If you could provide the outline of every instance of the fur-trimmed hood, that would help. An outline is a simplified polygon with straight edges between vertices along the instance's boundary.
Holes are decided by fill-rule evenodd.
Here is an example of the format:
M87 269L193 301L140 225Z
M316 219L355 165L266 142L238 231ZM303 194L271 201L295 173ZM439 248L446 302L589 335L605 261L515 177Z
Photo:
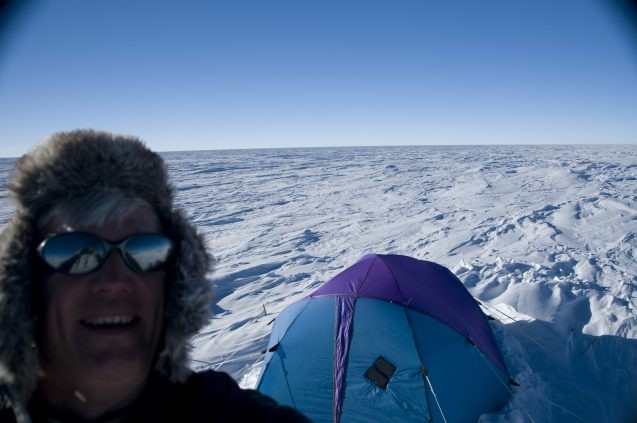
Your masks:
M36 222L41 212L58 201L97 192L119 189L129 195L143 199L154 207L164 231L175 243L176 249L174 272L168 286L165 308L165 333L163 349L159 353L155 369L175 381L183 380L190 372L188 365L191 346L189 340L208 320L212 296L212 285L206 278L214 263L213 257L207 252L204 240L182 213L173 206L173 189L168 180L166 166L161 157L144 146L138 139L93 131L75 131L55 134L18 160L8 188L15 207L15 214L0 233L0 383L10 383L23 401L27 401L35 389L40 368L34 334L34 315L30 301L30 291L34 272L31 261L35 248Z

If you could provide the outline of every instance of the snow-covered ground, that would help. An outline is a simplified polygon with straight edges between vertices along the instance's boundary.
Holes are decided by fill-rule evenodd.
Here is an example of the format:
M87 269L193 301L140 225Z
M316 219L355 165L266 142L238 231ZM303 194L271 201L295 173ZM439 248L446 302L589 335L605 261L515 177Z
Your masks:
M518 421L629 422L637 420L637 146L627 146L447 146L296 149L165 153L181 204L204 233L219 262L213 277L217 294L211 322L196 338L193 367L226 370L246 388L255 385L273 318L285 307L308 293L368 252L402 254L437 262L451 268L494 320L493 328L513 377L519 384L507 408L482 418L482 422ZM0 225L5 223L11 210L4 190L0 191ZM11 160L1 160L0 182L5 183Z

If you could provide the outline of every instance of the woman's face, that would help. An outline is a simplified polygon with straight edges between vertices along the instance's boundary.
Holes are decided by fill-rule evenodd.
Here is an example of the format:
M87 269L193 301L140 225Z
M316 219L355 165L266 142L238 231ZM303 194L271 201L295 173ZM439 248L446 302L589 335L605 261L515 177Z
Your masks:
M163 332L166 272L162 270L146 273L137 273L128 267L117 250L112 250L105 263L94 272L82 275L70 275L57 272L49 274L43 280L38 342L45 379L79 391L106 388L111 385L115 386L124 381L143 384L152 369ZM91 233L110 241L119 241L133 234L143 232L161 232L155 213L149 207L141 207L124 219L120 225L109 223L99 226L84 226L60 225L52 231L79 231Z

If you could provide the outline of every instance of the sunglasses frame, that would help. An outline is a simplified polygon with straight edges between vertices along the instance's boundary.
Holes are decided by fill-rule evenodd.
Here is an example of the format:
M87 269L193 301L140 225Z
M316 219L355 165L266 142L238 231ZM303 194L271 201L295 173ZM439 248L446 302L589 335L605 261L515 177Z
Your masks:
M53 233L46 236L36 249L39 257L51 270L69 275L76 276L89 274L98 271L103 265L114 250L118 250L122 259L129 268L137 273L150 273L165 268L169 262L174 253L175 247L174 242L164 234L155 232L140 232L131 234L124 238L118 241L109 241L100 236L91 233L79 231L73 231L71 232L63 232ZM46 252L45 250L50 241L58 237L68 236L75 234L85 236L92 238L100 242L104 249L105 253L95 267L83 272L70 272L57 268L53 265L45 258ZM169 247L164 260L159 264L147 270L142 270L138 265L137 260L126 250L126 244L132 237L150 235L159 237L169 242ZM69 259L78 255L73 254Z

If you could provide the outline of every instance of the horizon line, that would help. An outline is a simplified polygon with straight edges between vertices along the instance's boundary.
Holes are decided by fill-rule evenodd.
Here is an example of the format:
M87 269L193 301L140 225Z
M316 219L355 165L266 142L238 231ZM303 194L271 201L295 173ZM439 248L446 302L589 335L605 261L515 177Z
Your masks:
M558 147L559 146L602 146L606 147L619 146L637 146L637 141L634 143L611 143L607 144L601 143L568 143L544 142L520 144L512 143L480 144L409 144L383 145L352 145L296 146L281 147L277 146L257 147L232 147L203 149L197 148L177 150L152 149L145 141L144 144L153 151L157 153L173 153L196 152L223 151L245 151L268 150L292 150L321 149L338 149L361 148L395 148L418 147L521 147L544 146ZM38 144L34 144L28 151L18 156L6 155L0 150L0 159L18 159L29 152L33 148Z

